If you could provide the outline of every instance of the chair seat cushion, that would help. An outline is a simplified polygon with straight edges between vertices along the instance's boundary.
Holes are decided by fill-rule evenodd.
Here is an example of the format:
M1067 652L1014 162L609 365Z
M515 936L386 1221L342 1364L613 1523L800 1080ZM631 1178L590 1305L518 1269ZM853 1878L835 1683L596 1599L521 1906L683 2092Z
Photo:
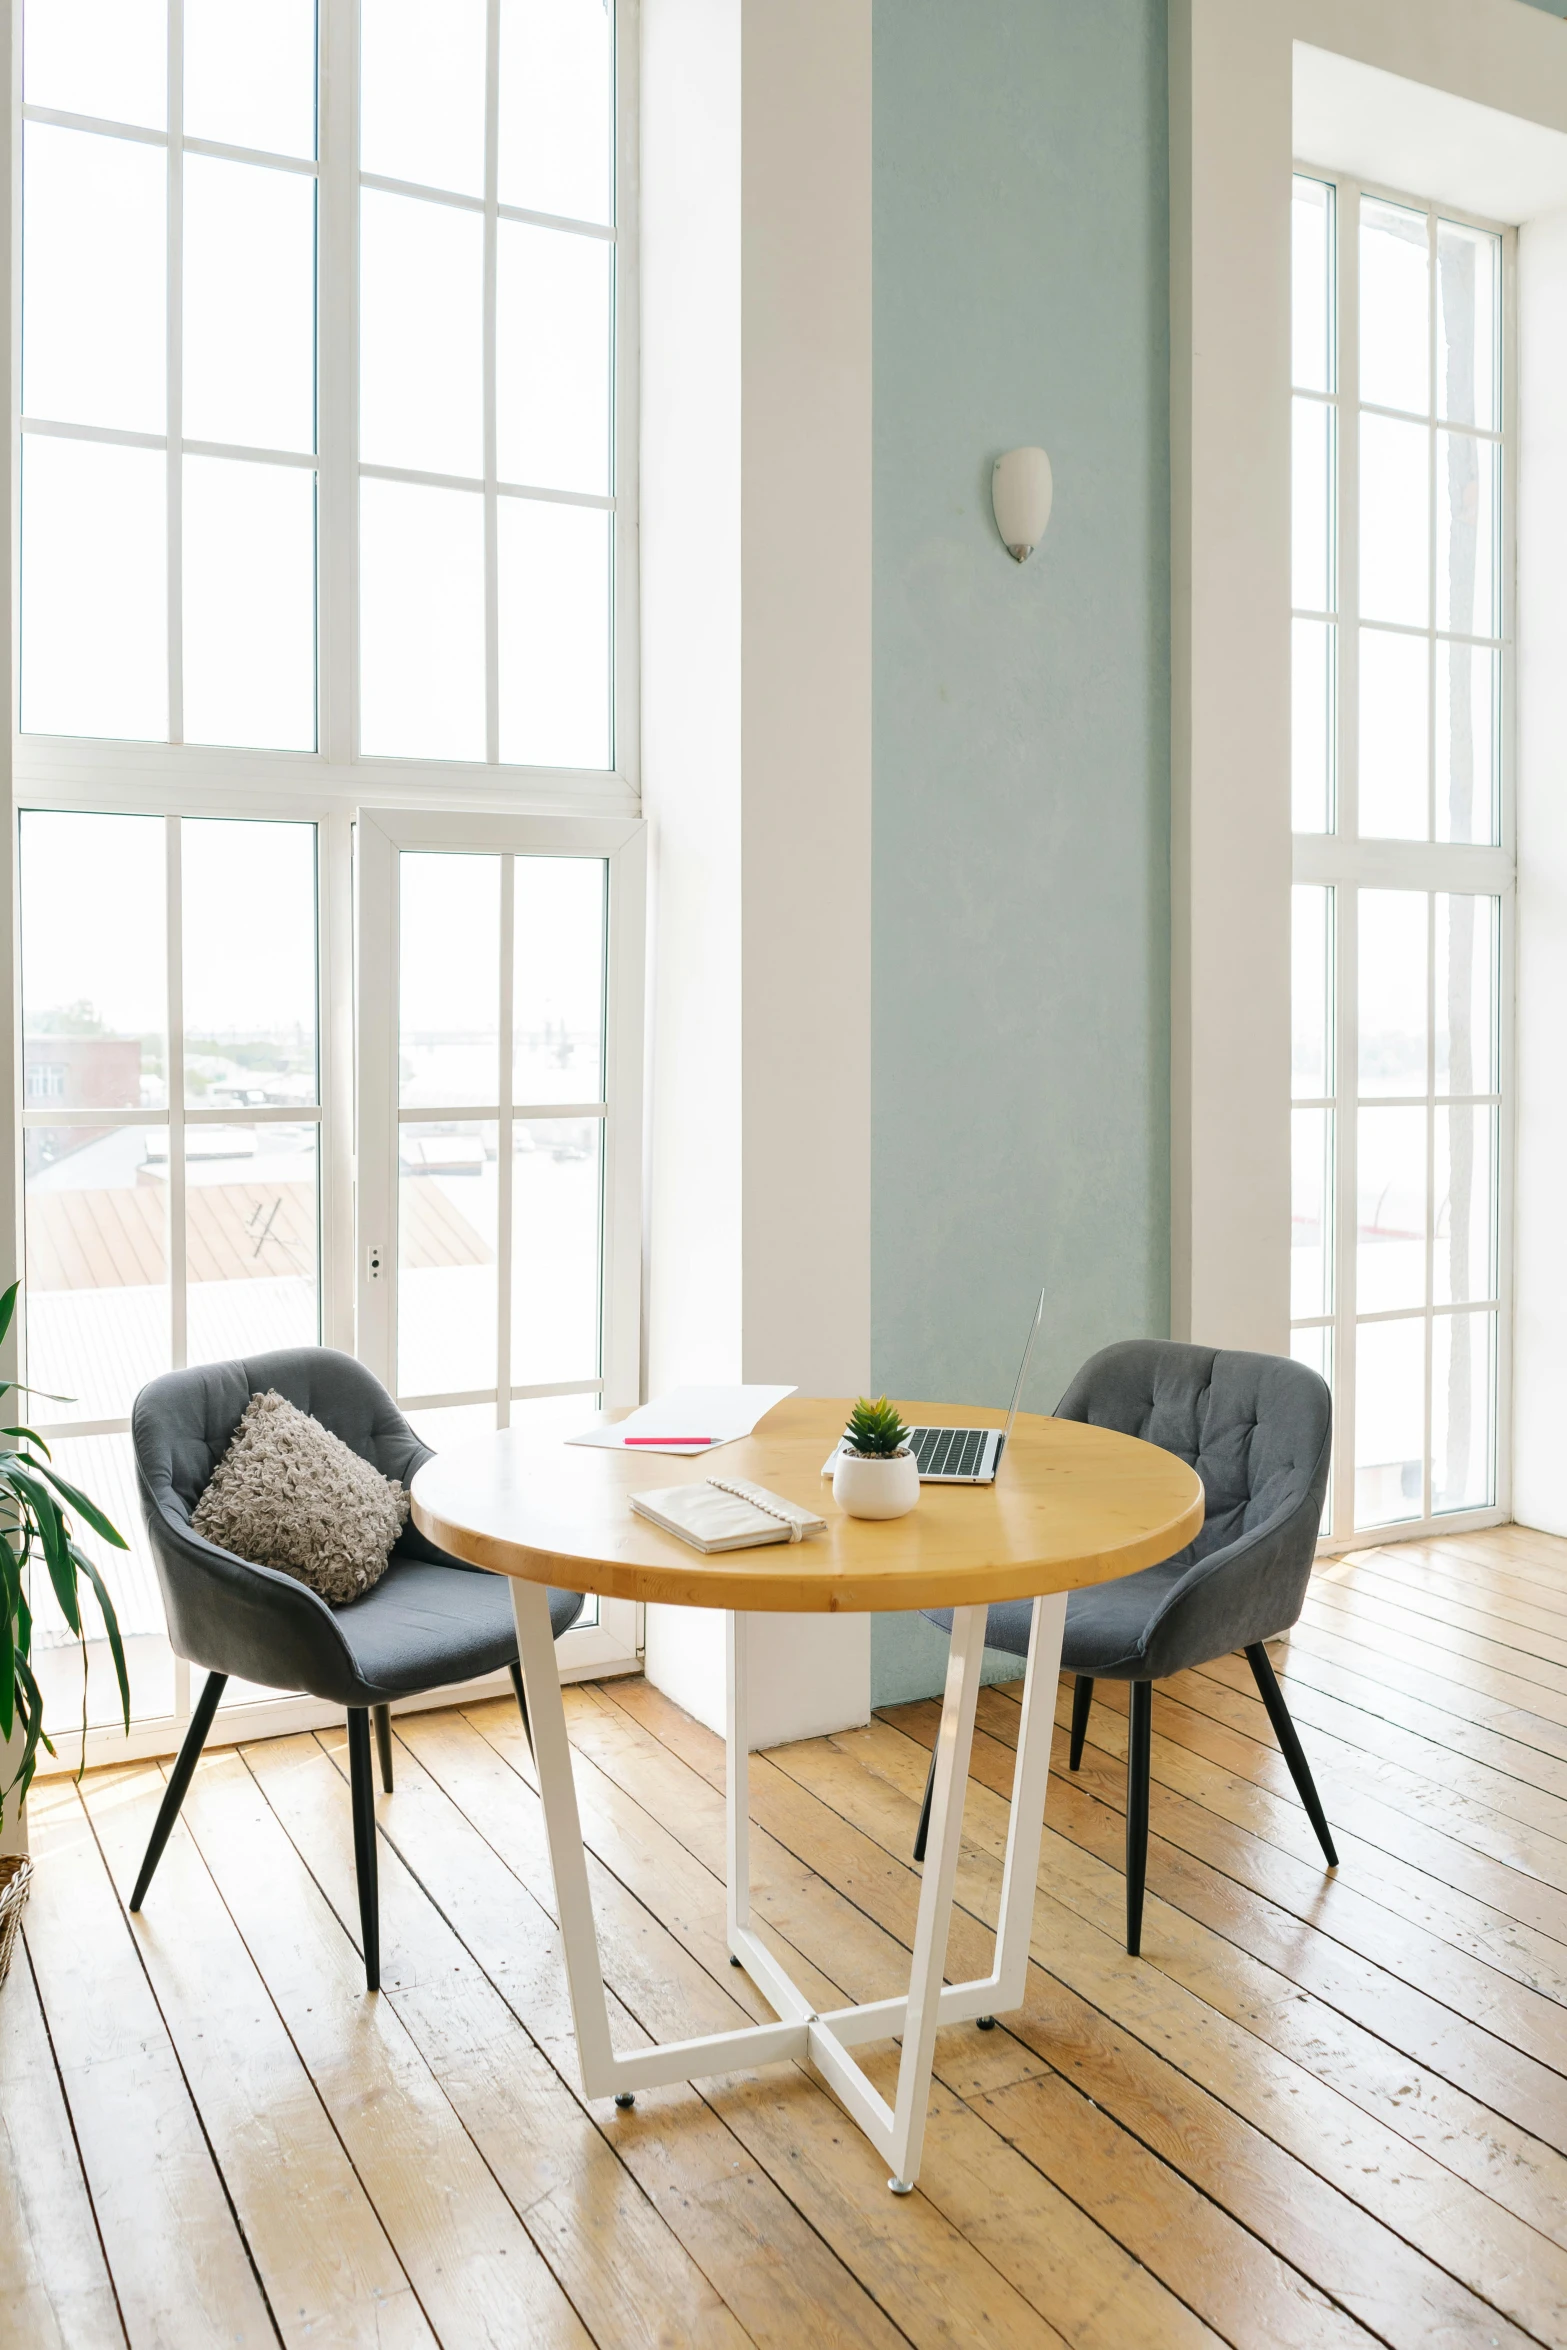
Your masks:
M518 1654L509 1578L481 1570L396 1556L372 1592L333 1611L333 1620L347 1644L361 1688L344 1703L372 1704L450 1683L459 1683L511 1665ZM557 1638L575 1622L584 1605L582 1595L551 1589L548 1593L553 1634Z
M1099 1678L1143 1678L1146 1635L1167 1591L1187 1573L1190 1560L1184 1555L1098 1586L1074 1590L1068 1596L1061 1662L1063 1671ZM987 1614L986 1647L1022 1657L1027 1655L1034 1604L1030 1599L992 1604ZM933 1623L950 1632L953 1610L923 1611Z

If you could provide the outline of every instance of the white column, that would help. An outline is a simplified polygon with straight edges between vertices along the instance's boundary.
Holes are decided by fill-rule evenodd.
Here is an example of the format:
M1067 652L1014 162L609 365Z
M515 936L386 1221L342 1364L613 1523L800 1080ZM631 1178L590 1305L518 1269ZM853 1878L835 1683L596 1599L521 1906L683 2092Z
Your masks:
M1172 323L1172 1335L1199 1343L1287 1352L1290 1189L1288 1102L1290 1054L1289 298L1291 43L1280 11L1246 0L1176 0L1170 11Z
M1518 950L1513 1511L1520 1523L1567 1534L1567 1345L1567 1220L1562 1213L1567 1167L1567 1085L1564 1081L1563 1007L1567 1002L1567 580L1561 557L1567 538L1567 436L1563 430L1562 385L1567 379L1567 210L1526 222L1519 235L1518 730Z
M652 899L647 1391L707 1379L787 1380L814 1394L857 1392L869 1377L871 546L870 0L643 0L642 342L643 778L652 832ZM789 1618L754 1645L751 1742L762 1745L866 1719L869 1697L868 1621ZM648 1675L715 1729L724 1721L723 1625L698 1611L648 1611Z

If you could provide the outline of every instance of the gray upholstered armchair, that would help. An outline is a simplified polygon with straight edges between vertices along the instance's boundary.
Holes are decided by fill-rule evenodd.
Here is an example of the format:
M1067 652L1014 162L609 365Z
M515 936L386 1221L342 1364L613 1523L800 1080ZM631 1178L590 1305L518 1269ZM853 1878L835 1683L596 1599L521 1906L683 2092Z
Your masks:
M346 1710L357 1877L367 1985L379 1984L378 1902L369 1724L373 1714L384 1789L392 1790L391 1702L508 1667L527 1724L508 1580L450 1558L407 1523L384 1576L363 1598L332 1608L302 1581L224 1550L196 1533L190 1516L253 1394L275 1389L383 1473L408 1485L429 1453L372 1373L348 1355L311 1346L168 1373L142 1389L133 1407L132 1432L141 1500L174 1651L208 1673L160 1809L129 1906L139 1909L175 1820L228 1677L313 1696ZM582 1612L581 1594L550 1590L550 1619L557 1639Z
M1327 1486L1331 1430L1330 1392L1316 1372L1287 1358L1150 1340L1114 1344L1089 1359L1056 1407L1058 1417L1111 1427L1174 1452L1198 1470L1207 1496L1206 1523L1192 1544L1160 1565L1069 1595L1061 1663L1076 1676L1068 1764L1078 1769L1097 1677L1131 1683L1126 1826L1127 1949L1138 1954L1146 1870L1153 1681L1243 1649L1276 1736L1330 1867L1338 1863L1328 1824L1264 1643L1295 1624L1304 1603ZM987 1645L1026 1655L1033 1602L1020 1600L990 1607ZM923 1858L930 1797L928 1785L914 1855ZM926 1611L950 1630L951 1611Z

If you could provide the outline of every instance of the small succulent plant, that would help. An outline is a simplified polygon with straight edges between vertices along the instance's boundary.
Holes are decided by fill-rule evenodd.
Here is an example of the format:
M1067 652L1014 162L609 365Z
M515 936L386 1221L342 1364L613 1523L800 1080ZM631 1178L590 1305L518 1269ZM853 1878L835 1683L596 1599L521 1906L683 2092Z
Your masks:
M905 1447L909 1434L895 1406L885 1396L874 1401L863 1396L857 1400L848 1418L843 1441L859 1457L881 1459L893 1457Z

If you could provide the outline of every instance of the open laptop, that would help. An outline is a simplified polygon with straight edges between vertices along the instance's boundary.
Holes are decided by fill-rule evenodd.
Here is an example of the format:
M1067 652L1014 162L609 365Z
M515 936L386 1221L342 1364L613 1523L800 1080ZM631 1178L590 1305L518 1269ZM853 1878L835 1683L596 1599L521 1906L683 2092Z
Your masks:
M909 1441L918 1463L921 1482L942 1482L980 1485L993 1481L1016 1418L1045 1309L1046 1292L1042 1289L1022 1356L1005 1425L1002 1429L916 1426L910 1430ZM842 1446L835 1448L823 1467L823 1475L830 1475Z

